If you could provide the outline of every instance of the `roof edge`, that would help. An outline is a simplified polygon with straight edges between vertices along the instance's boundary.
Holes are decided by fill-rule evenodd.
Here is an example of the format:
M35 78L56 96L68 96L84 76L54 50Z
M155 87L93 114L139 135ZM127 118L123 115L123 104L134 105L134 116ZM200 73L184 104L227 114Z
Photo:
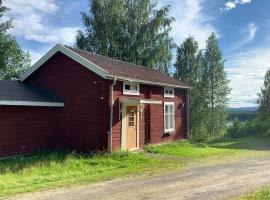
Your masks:
M58 44L57 44L48 52L33 65L32 66L26 73L22 75L21 79L22 83L24 81L37 70L47 61L58 52L60 52L77 62L79 63L88 69L92 71L98 75L104 78L106 78L106 77L108 73L107 71L99 67L93 63L84 58L78 54L62 45Z
M42 107L64 107L64 103L62 102L49 102L33 101L20 101L4 100L0 100L0 105L7 106L25 106Z
M125 81L136 82L143 83L147 84L152 85L164 86L177 88L188 89L193 88L190 86L182 86L178 85L168 84L157 82L148 81L137 79L128 78L119 76L109 76L108 78L114 79L112 78L114 78Z

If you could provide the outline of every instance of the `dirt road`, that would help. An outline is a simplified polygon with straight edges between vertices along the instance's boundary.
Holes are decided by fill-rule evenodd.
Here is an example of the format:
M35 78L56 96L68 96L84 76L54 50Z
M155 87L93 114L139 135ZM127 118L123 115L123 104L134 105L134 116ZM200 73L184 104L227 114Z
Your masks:
M173 173L151 177L144 177L133 179L126 179L111 181L76 187L66 188L62 188L34 193L26 194L10 198L8 199L25 200L92 200L96 199L117 200L127 200L135 199L144 200L153 199L157 200L161 199L180 200L194 200L231 199L233 196L245 193L253 190L266 184L270 183L270 157L263 157L261 158L252 158L238 161L233 163L221 164L214 166L202 167L194 168L184 172Z

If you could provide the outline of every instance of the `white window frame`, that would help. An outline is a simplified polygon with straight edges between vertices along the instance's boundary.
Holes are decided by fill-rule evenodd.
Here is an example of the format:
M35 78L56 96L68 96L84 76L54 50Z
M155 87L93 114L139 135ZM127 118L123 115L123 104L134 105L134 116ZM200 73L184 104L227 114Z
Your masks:
M140 84L138 83L124 82L123 83L123 94L128 95L134 95L138 96L140 93ZM131 87L133 86L137 86L137 91L133 90L126 90L125 87L126 85L130 85Z
M175 132L175 106L174 102L164 102L164 129L165 133L171 133ZM166 114L169 115L173 115L172 119L173 127L167 128L166 125ZM173 106L173 113L166 113L166 106ZM170 125L170 120L169 123Z
M170 98L174 98L174 88L170 87L164 87L164 97ZM172 92L172 94L166 94L166 90L171 90Z

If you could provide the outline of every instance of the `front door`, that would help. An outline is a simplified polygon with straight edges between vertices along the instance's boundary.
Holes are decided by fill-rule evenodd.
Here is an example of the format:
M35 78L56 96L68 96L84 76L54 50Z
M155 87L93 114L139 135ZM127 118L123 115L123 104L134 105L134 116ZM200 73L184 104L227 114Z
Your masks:
M127 129L126 134L126 149L136 149L137 147L137 107L135 106L127 106L126 111L126 125Z

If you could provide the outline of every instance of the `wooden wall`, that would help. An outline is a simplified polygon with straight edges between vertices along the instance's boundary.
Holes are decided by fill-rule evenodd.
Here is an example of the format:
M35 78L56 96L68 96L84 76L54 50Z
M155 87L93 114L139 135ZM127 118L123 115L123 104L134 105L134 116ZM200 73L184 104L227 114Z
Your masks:
M61 108L36 107L16 106L0 106L0 156L2 157L30 153L43 149L53 148L54 144L54 137L55 131L57 124L57 113Z
M55 146L59 148L66 148L87 151L98 149L107 149L108 139L109 123L108 119L109 115L109 87L108 82L103 79L81 65L61 53L58 53L29 77L25 82L38 85L47 89L53 92L64 99L65 106L59 113L59 125L54 134Z
M140 147L142 148L145 144L150 143L160 143L178 140L181 139L186 138L187 129L186 125L187 121L187 106L183 108L180 107L180 100L187 105L187 93L186 90L179 89L175 89L175 98L164 98L164 88L159 86L146 85L142 84L140 86L140 96L135 96L123 95L123 82L118 80L114 90L114 97L115 103L114 107L113 128L113 149L117 150L121 148L121 134L122 128L121 119L119 116L119 98L123 96L134 98L142 98L158 100L162 101L162 104L149 104L144 106L144 109L140 118L139 125L140 125L139 129ZM164 133L164 102L175 102L175 124L176 132L170 135Z

